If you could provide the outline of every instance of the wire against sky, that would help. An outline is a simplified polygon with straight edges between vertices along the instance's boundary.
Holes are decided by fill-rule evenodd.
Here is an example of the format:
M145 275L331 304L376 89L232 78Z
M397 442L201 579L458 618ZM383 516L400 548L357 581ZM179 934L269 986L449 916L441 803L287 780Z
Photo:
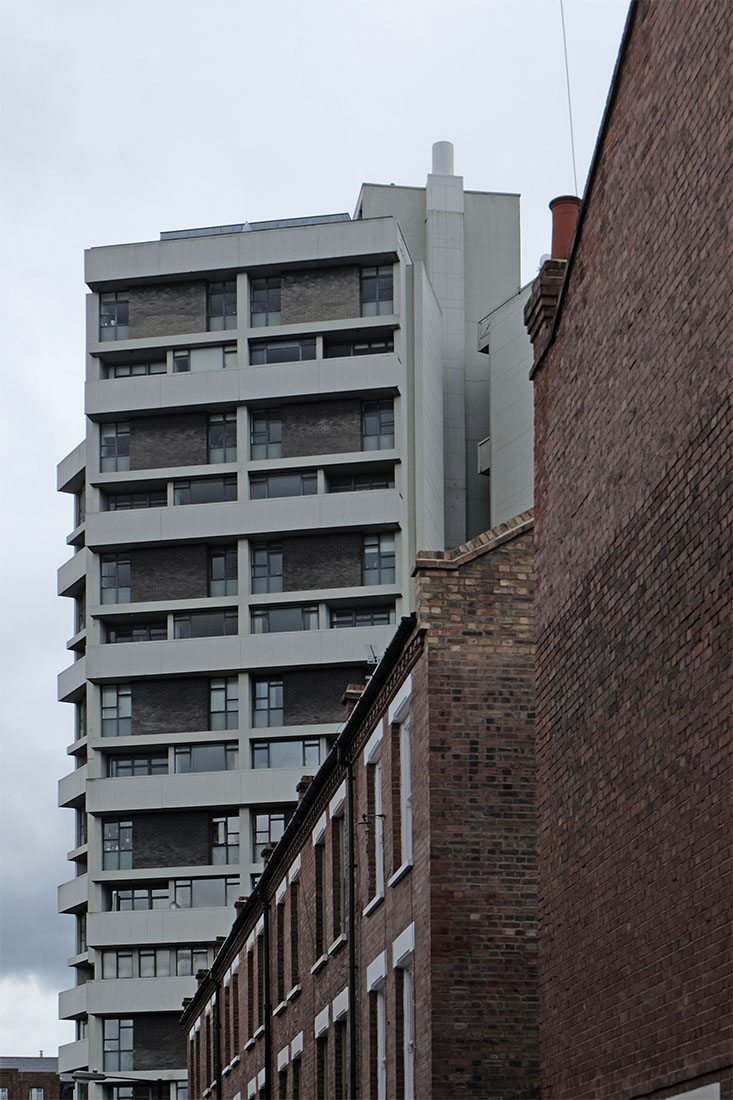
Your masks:
M573 123L569 70L567 44L563 0L560 0L560 7L563 41L565 66L567 90L570 134L572 163L574 180L575 194L579 195L578 188Z

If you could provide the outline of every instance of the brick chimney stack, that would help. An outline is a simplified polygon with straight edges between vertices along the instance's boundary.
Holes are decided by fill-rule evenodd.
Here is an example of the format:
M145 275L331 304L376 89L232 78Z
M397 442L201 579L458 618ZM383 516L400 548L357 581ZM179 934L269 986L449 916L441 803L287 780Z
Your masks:
M565 271L574 236L581 200L575 196L559 196L551 201L549 205L553 217L552 234L552 255L544 263L533 285L531 294L524 311L524 320L534 349L534 366L538 362L547 344L554 320Z

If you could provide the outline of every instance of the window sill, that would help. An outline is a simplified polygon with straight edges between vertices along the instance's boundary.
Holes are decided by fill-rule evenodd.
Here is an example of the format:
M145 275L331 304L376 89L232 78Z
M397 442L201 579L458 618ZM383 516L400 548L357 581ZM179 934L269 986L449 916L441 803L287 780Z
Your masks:
M328 954L329 956L337 954L346 943L347 941L347 937L345 933L341 933L328 949Z
M255 1040L253 1036L246 1042L244 1046L244 1050L247 1051L251 1050L254 1046Z
M325 965L328 961L328 954L322 954L317 960L311 968L310 972L313 974L317 974Z
M388 881L388 886L393 887L411 870L413 865L411 859L402 864L392 875Z
M286 998L288 1002L295 1000L301 992L301 985L296 983L288 993Z
M265 1031L264 1025L261 1025L255 1032L253 1038L253 1042L257 1040L264 1035Z
M362 915L365 917L371 914L384 900L384 893L374 896L363 910Z
M284 1001L279 1002L276 1006L272 1011L272 1016L277 1016L281 1014L287 1007L287 1000L282 1000Z

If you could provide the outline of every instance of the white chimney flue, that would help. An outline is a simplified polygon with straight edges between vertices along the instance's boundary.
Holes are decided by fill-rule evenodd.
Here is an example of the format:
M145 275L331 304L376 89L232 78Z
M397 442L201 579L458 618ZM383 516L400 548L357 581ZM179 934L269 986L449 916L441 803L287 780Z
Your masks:
M432 174L450 176L454 175L454 148L453 143L446 141L440 141L434 143L432 147Z

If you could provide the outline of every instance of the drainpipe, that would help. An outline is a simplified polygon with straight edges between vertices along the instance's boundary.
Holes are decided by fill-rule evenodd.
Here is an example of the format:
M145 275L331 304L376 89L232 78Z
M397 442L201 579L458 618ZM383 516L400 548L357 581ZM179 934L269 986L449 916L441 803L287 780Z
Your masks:
M348 848L348 938L349 962L349 1094L351 1100L356 1100L357 1092L357 989L356 970L355 867L355 820L353 763L343 747L339 744L338 749L339 762L346 766L347 778L347 826Z

